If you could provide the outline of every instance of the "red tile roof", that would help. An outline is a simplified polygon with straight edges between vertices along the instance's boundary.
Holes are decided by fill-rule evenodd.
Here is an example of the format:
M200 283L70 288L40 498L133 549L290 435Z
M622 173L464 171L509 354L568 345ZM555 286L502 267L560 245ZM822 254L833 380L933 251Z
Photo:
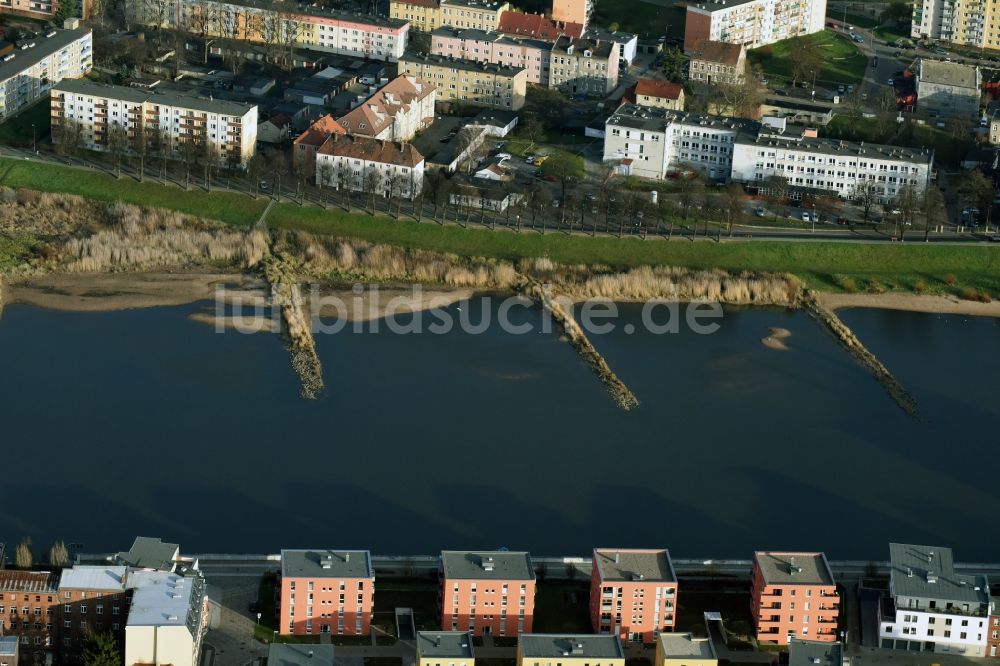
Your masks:
M647 96L674 100L678 100L683 90L681 85L676 83L660 80L655 80L642 78L637 82L635 90L636 96Z
M357 107L338 119L339 123L347 132L369 136L375 136L391 125L396 114L401 111L406 112L410 110L411 103L422 100L434 93L435 87L427 81L413 77L399 76L379 90Z
M584 25L577 23L571 23L555 22L539 14L533 14L511 11L505 11L501 13L499 25L497 31L502 33L551 41L555 41L562 33L574 38L582 37L584 30Z
M411 144L373 139L361 136L335 134L330 136L318 150L318 154L324 154L359 159L387 164L410 167L414 167L425 159Z
M741 44L734 44L706 39L696 42L689 52L692 58L729 65L732 66L737 64L743 47Z
M322 145L330 135L337 134L345 134L346 131L329 113L316 121L293 142L297 145L304 144L318 147Z

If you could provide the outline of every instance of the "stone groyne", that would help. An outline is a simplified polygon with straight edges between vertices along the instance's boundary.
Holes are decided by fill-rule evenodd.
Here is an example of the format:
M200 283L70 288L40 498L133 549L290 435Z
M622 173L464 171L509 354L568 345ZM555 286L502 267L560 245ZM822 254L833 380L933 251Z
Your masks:
M325 388L322 372L322 366L315 348L315 343L312 333L311 319L307 305L295 278L295 274L280 256L272 255L264 263L264 275L271 287L271 305L280 310L284 336L291 354L292 367L300 379L302 396L307 399L316 399Z

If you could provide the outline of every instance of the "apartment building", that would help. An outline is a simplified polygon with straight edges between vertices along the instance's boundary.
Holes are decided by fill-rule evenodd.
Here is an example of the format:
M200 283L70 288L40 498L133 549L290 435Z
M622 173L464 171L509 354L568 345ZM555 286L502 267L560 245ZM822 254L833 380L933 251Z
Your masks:
M904 651L946 653L975 657L986 657L991 603L989 585L985 576L959 574L955 571L952 550L948 548L892 543L890 547L890 572L889 593L881 599L879 625L880 648Z
M400 197L413 200L422 190L425 168L425 159L412 144L373 139L367 137L335 134L330 136L317 152L315 171L316 184L337 189L344 187L355 192L373 193L385 197Z
M748 50L793 37L823 31L826 11L826 0L711 0L703 2L693 2L687 5L686 11L684 45L685 51L692 49L704 39L744 45Z
M696 638L690 633L661 633L657 638L654 666L718 666L718 658L710 638Z
M444 630L467 631L476 636L486 635L517 636L531 631L533 624L536 580L529 553L506 551L444 551L441 555L442 612L441 625Z
M783 177L796 191L835 195L847 199L857 198L859 192L873 190L880 202L889 203L905 184L921 190L928 186L932 170L934 152L928 149L851 142L817 137L816 131L784 125L782 120L778 126L764 125L755 133L747 132L739 136L734 147L731 174L732 180L753 185L760 184L771 176Z
M428 32L432 31L440 27L440 8L441 0L390 0L390 18L409 22L412 29Z
M640 106L661 108L679 111L684 111L684 91L682 85L669 81L640 78L635 87L635 103Z
M967 117L978 116L982 91L982 71L976 66L921 58L917 70L916 81L917 101L918 107L923 111L932 111L944 116Z
M549 79L550 56L553 44L541 40L510 37L497 33L471 29L462 30L446 27L433 31L431 38L431 54L499 65L514 68L523 68L526 72L527 82L548 87Z
M850 666L851 659L846 656L842 643L838 642L814 641L793 639L789 642L788 649L789 657L788 666Z
M756 128L757 124L745 119L724 117L624 104L606 120L603 160L618 165L619 174L664 180L669 172L697 169L710 179L729 179L733 161L733 152L737 137L743 130Z
M746 77L746 49L744 45L711 40L703 40L688 51L689 58L688 79L709 84L729 84L741 82Z
M500 21L497 31L503 34L515 37L537 39L553 43L561 35L566 35L573 38L581 38L584 34L585 28L582 23L570 23L554 21L540 14L525 13L520 11L506 11L501 14Z
M342 635L365 635L369 633L373 607L375 577L369 552L357 550L281 550L281 564L279 633L283 635L300 635L328 633ZM341 140L347 143L374 141L366 138L355 138L334 134L329 137L317 154L317 179L322 174L320 162L339 155L328 147Z
M103 151L115 150L116 132L127 145L127 150L134 151L137 142L145 140L150 145L163 146L176 156L184 150L183 143L194 142L199 155L211 155L218 164L242 166L255 154L257 134L257 107L250 104L170 92L101 84L86 80L68 80L55 85L50 99L54 141L61 141L62 128L76 127L73 133L81 147L92 150Z
M517 649L517 666L624 666L625 658L618 636L584 634L580 635L550 634L522 634L519 639Z
M456 631L418 631L416 638L416 666L475 666L474 648L472 638L468 632Z
M12 116L46 96L53 85L65 79L77 79L91 71L93 54L92 31L88 28L72 28L60 30L53 30L42 34L0 60L0 121ZM67 21L67 25L76 25L75 21Z
M559 37L553 45L550 57L549 86L570 95L590 95L604 98L618 86L619 70L619 46L611 41L597 39L581 38L575 39L564 35Z
M315 121L293 141L292 155L295 162L305 167L310 173L314 172L317 151L332 134L346 134L346 130L329 113Z
M595 633L616 635L623 641L652 643L660 632L672 631L675 625L678 585L676 574L668 551L651 549L599 549L593 550L590 598L590 614Z
M205 31L209 38L235 39L258 43L291 44L298 48L384 61L395 61L405 51L409 26L407 21L394 18L383 18L370 14L353 13L302 4L295 5L295 10L280 10L270 3L260 3L253 0L164 0L160 2L142 2L128 3L133 20L143 24L182 30L194 26Z
M618 46L619 52L619 65L621 69L625 70L636 58L638 47L638 35L634 33L630 33L618 30L613 32L597 27L592 26L586 30L583 36L592 39L597 39L615 42Z
M823 553L801 552L756 552L754 558L751 587L752 600L751 605L757 640L762 643L785 645L793 638L816 641L836 641L840 601L833 575Z
M384 86L354 109L337 119L337 123L348 133L388 141L409 141L418 132L432 124L435 116L436 87L426 81L414 77L400 76Z
M0 635L16 636L19 642L18 649L20 662L26 664L52 664L57 654L60 631L58 575L43 571L0 570Z
M173 666L197 666L200 662L202 640L208 628L208 600L205 590L205 581L199 572L190 570L185 573L144 569L132 571L129 575L129 585L132 595L125 631L125 666L135 666L153 664L169 664Z
M496 0L442 0L440 7L440 13L441 17L439 26L450 26L461 29L467 28L488 31L496 31L499 25L501 14L511 9L509 2L500 2Z
M913 7L911 27L911 36L915 39L933 39L969 47L988 49L1000 49L1000 8L994 3L983 0L916 0Z
M400 73L425 80L437 87L437 102L454 102L466 105L517 111L524 106L527 77L526 69L464 59L408 52L399 59Z
M994 596L991 602L991 611L988 624L988 632L987 639L986 656L993 658L1000 657L1000 596Z
M125 625L129 608L128 576L129 568L125 566L96 565L92 566L78 565L62 571L59 583L59 601L62 607L61 616L61 633L59 648L61 660L66 663L80 663L87 639L93 633L111 633L121 649L125 643Z
M59 0L0 0L0 14L7 14L42 20L53 20L60 5ZM79 5L82 17L88 19L91 15L91 0L80 0Z
M573 23L578 23L586 26L588 23L593 10L593 0L552 0L552 5L551 16L554 21Z

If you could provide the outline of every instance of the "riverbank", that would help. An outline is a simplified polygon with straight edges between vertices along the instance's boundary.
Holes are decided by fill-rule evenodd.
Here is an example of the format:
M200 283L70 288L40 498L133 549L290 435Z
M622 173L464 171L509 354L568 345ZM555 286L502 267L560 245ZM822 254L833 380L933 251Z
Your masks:
M1000 317L1000 301L985 303L960 299L952 296L907 294L889 292L881 294L852 294L825 292L819 292L817 297L821 304L832 310L856 308L868 308L894 310L936 314L952 314L989 317Z

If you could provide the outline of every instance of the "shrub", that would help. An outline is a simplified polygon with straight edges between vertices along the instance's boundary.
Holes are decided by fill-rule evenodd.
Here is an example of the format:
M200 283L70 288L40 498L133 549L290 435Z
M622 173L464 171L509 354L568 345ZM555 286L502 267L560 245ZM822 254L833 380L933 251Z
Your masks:
M921 294L925 292L927 287L925 282L922 280L917 280L913 286L913 291L918 294Z
M944 279L945 283L949 285L953 285L957 283L957 278L954 274L949 274L944 277Z
M859 289L856 281L853 277L841 276L836 279L839 285L846 293L854 293Z
M982 291L969 287L961 288L957 295L964 300L975 301L984 303L988 303L992 300L990 295L988 292Z
M40 194L35 191L22 188L18 188L16 192L16 199L19 204L23 206L35 205L40 201Z
M880 283L876 280L868 280L867 291L874 294L881 294L885 292L885 287Z

